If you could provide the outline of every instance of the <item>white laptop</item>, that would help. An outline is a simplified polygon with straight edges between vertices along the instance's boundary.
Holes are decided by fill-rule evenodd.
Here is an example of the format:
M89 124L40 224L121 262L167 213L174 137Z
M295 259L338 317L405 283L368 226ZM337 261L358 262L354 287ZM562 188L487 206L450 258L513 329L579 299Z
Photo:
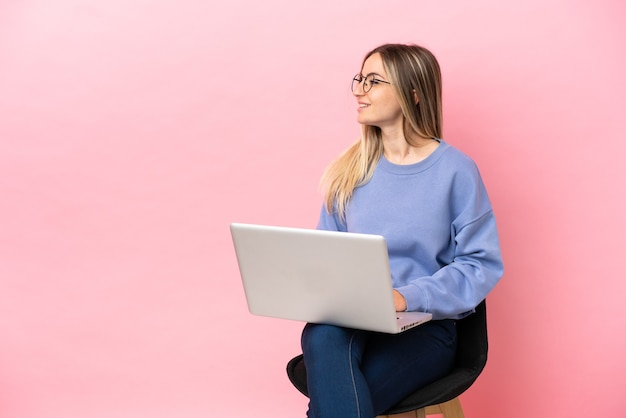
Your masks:
M393 291L386 242L383 236L319 230L233 223L230 227L249 310L252 314L315 323L323 323L358 329L390 333L399 333L433 319L431 313L413 312L396 312L393 299Z

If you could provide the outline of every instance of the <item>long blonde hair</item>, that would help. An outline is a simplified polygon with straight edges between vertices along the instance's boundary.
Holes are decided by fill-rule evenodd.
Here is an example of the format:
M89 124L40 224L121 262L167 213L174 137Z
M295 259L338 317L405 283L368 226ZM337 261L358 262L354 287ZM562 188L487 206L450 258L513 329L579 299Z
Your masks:
M385 44L370 51L363 59L363 65L368 58L376 53L380 54L383 64L402 110L404 122L403 126L405 139L411 144L415 137L428 138L442 138L442 95L440 67L434 55L427 49L417 45ZM376 165L383 153L383 148L381 130L376 126L362 125L361 138L339 156L325 171L321 181L324 192L326 210L330 213L336 211L341 221L345 221L345 211L355 189L371 180ZM415 94L418 100L416 105Z

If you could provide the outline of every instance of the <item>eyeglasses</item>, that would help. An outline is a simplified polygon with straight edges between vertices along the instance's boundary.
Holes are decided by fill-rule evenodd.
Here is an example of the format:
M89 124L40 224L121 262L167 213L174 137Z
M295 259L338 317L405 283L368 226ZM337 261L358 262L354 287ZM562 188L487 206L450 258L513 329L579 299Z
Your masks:
M391 84L391 83L383 80L377 79L375 74L371 74L365 77L360 74L356 74L352 80L351 89L353 93L362 82L363 84L363 92L368 93L374 85L381 84L379 83Z

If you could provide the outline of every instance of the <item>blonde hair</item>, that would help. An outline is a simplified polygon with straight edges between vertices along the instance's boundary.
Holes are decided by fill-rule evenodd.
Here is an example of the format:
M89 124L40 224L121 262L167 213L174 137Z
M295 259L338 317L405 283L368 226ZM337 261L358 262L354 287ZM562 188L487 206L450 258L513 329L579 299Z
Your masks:
M363 65L368 58L376 53L380 54L385 70L402 110L404 122L403 126L405 139L410 143L417 137L426 138L442 138L442 101L441 74L439 65L433 54L425 48L415 45L393 44L384 44L370 51L363 59ZM371 180L376 164L383 154L381 131L377 126L362 125L361 138L345 151L334 161L329 166L324 173L321 182L324 192L326 210L330 213L336 211L341 221L345 222L345 211L355 189ZM416 105L415 96L418 100Z

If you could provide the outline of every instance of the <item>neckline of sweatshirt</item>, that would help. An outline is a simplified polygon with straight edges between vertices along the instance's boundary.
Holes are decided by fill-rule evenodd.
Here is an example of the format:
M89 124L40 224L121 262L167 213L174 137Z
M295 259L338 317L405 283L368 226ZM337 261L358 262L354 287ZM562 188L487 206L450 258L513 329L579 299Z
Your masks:
M427 157L423 160L416 163L403 165L390 162L383 154L378 163L378 168L393 174L408 175L419 173L427 170L435 164L450 146L442 140L437 139L439 146Z

